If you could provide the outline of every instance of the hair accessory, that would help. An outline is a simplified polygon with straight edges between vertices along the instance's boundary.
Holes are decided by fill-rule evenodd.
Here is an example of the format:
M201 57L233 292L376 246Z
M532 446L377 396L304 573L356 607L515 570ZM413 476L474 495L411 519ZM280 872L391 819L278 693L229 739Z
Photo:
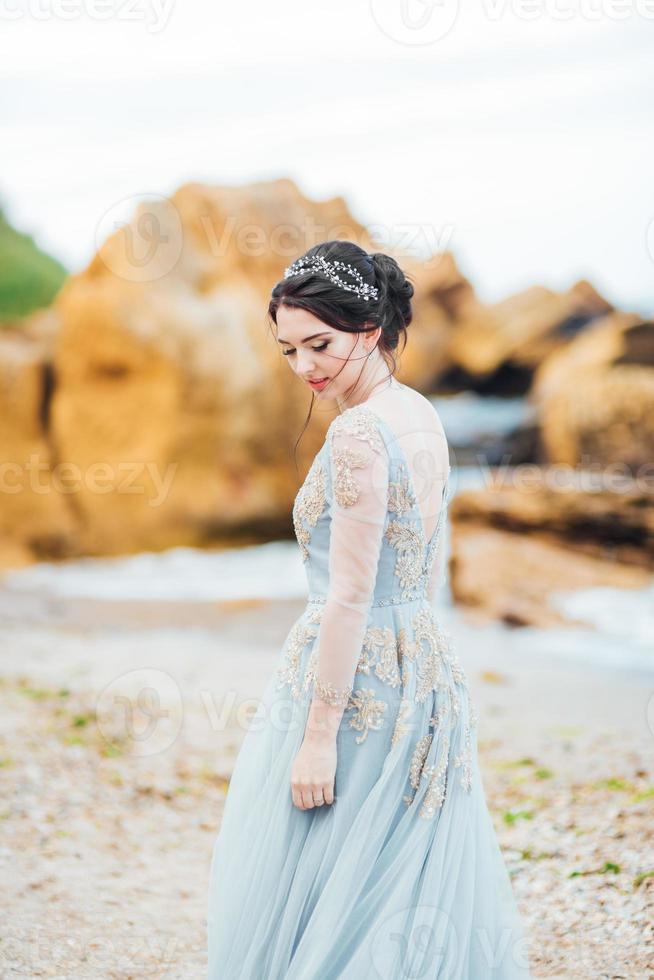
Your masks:
M308 258L304 257L295 260L290 266L286 268L284 278L288 278L306 272L316 272L323 275L331 281L342 288L355 293L367 301L372 297L375 301L378 297L378 289L364 282L363 277L353 266L336 260L332 262L327 261L324 257L314 255ZM338 274L339 270L346 272L356 280L356 286L342 280Z

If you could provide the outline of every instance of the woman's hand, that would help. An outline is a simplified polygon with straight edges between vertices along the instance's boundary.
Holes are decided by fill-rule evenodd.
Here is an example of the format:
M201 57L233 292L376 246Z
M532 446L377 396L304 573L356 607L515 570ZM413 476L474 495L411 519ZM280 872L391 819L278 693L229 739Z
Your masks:
M333 803L334 797L334 784L337 760L336 738L332 735L306 735L294 761L291 776L291 785L293 804L302 810Z

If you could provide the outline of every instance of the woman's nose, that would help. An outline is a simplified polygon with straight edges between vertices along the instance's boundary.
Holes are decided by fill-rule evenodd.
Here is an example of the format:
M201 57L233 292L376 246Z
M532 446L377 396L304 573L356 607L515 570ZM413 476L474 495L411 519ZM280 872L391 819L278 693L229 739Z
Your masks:
M297 365L298 373L303 375L308 374L310 375L314 370L315 364L315 359L312 357L310 352L304 351L298 351Z

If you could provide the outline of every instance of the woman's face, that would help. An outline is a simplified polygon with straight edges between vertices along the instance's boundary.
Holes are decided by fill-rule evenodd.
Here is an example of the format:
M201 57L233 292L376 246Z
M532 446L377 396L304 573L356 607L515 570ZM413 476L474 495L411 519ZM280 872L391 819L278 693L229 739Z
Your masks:
M372 347L370 338L374 338L375 330L370 333L350 333L332 328L307 311L282 305L277 310L277 337L282 353L286 357L291 368L318 397L333 399L346 394L355 384L365 364L365 358L370 355L363 341L368 338L368 344Z

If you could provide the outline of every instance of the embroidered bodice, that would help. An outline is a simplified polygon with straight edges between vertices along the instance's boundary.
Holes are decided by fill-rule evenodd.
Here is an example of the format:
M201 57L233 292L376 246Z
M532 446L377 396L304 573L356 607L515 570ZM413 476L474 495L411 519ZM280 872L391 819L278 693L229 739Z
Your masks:
M449 490L449 462L440 488L441 501L435 529L428 539L416 491L416 483L403 448L386 421L366 403L347 409L330 423L324 445L317 454L295 501L293 512L294 527L307 572L309 602L321 604L320 655L316 672L321 691L347 703L371 607L402 604L420 600L429 605L442 572L437 557ZM438 471L434 472L434 486L438 480Z
M306 569L310 600L326 599L330 583L329 556L340 566L331 537L334 515L346 520L348 533L344 542L346 554L361 558L370 553L369 575L373 575L372 558L375 566L372 599L374 605L397 603L424 596L431 602L437 585L443 576L443 567L436 559L441 557L441 534L451 493L449 463L439 464L445 468L436 528L427 540L412 476L404 453L385 421L364 403L347 410L331 422L322 448L317 454L295 499L293 510L294 529Z

